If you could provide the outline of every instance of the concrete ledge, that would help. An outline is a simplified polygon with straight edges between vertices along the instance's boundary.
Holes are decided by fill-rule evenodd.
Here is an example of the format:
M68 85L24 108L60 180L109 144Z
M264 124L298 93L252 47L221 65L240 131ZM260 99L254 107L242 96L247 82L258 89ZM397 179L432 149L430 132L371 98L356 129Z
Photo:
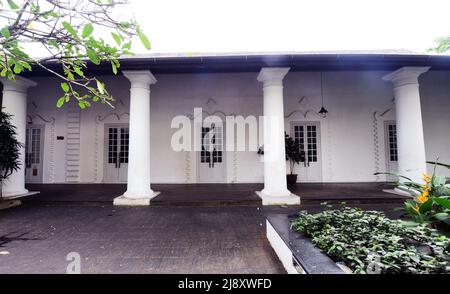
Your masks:
M113 205L118 206L149 206L150 204L151 199L152 199L160 194L160 192L153 192L155 193L151 196L147 198L139 198L135 199L131 198L128 198L122 195L113 199Z
M255 193L262 199L262 204L265 205L300 205L300 197L294 194L291 194L287 196L270 196L265 194L260 191L256 191Z
M305 270L299 264L297 267L294 261L292 253L290 249L284 242L279 235L275 230L268 220L266 220L266 236L269 242L288 274L306 274Z
M14 207L21 205L21 201L19 200L0 200L0 210L6 209Z
M352 273L349 269L336 263L322 251L313 244L309 238L290 229L290 219L288 215L277 214L267 216L266 223L266 236L273 249L283 265L286 271L291 274L339 274Z

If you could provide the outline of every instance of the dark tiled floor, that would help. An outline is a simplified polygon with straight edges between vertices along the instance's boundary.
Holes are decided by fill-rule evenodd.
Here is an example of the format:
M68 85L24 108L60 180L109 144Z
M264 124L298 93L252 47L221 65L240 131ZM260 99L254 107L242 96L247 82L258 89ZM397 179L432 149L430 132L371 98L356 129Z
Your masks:
M97 206L69 205L34 205L25 203L22 207L0 211L0 251L8 251L10 255L0 255L0 273L64 273L68 264L66 257L69 252L78 252L82 258L81 269L83 273L283 273L284 271L265 238L264 223L264 215L260 208L247 206L243 207L197 208L192 207L174 208L118 208L111 205Z
M255 201L253 191L261 187L257 185L220 185L212 187L207 185L154 185L156 190L162 190L166 196L166 206L136 207L112 207L112 199L123 193L125 186L121 185L33 185L28 188L41 190L42 194L23 199L23 206L0 211L0 251L8 251L8 255L0 255L0 273L64 273L68 264L66 257L69 252L78 252L82 257L81 268L82 273L285 273L265 236L265 216L274 213L295 214L302 208L314 212L322 210L323 206L317 205L318 201L329 199L338 201L340 197L334 196L349 190L346 186L334 186L336 193L332 193L332 186L321 186L301 185L304 200L309 189L311 197L318 200L309 204L305 200L300 207L266 207L239 202L243 199ZM367 209L382 210L395 219L400 214L392 210L401 204L392 203L390 194L383 193L378 203L359 203L354 205ZM354 185L356 193L349 193L353 200L363 198L376 199L374 190L379 186ZM181 202L191 194L193 202L186 206L169 205ZM247 205L223 206L221 200L239 203ZM204 206L194 204L208 203Z
M261 201L254 192L263 188L263 184L153 184L153 190L163 192L152 200L152 205L161 206L213 206L236 205L260 205ZM289 188L293 193L300 195L303 203L318 203L324 201L334 202L347 201L358 203L373 203L402 202L405 197L382 192L383 189L392 188L392 185L384 183L318 183L316 184L298 184ZM28 189L41 192L40 194L27 198L28 201L44 203L61 202L101 202L110 203L116 197L122 195L126 189L126 185L114 184L50 184L46 185L27 185Z
M0 273L65 273L68 263L65 258L69 252L78 252L81 257L81 273L285 273L283 269L265 237L265 215L279 213L295 214L302 208L314 212L321 210L324 206L314 205L305 205L287 208L277 207L244 206L224 207L145 207L137 208L115 207L110 204L85 205L82 202L56 205L25 202L22 206L6 210L0 211L0 251L8 251L9 255L0 255ZM400 213L393 211L394 204L359 204L366 209L385 210L390 217L398 217Z

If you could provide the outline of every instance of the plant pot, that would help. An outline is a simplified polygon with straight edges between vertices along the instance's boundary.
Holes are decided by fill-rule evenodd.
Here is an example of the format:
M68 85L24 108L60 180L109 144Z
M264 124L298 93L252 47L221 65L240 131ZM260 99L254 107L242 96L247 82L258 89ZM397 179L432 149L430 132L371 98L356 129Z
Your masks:
M298 175L296 174L289 174L285 177L287 177L287 184L290 185L295 185L297 183L297 179Z

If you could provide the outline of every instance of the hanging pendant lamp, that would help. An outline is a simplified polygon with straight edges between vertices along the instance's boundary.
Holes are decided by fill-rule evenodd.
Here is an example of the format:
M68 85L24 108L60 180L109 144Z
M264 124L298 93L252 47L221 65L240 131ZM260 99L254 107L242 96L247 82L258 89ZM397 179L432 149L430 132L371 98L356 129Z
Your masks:
M326 117L328 112L324 107L324 103L323 86L323 72L321 72L321 96L322 106L318 113L319 114L324 118Z

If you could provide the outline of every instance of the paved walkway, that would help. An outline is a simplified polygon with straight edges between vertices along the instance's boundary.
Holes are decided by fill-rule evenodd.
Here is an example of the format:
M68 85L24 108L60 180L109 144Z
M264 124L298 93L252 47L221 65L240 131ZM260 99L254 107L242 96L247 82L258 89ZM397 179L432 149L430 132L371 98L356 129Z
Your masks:
M0 251L9 252L9 255L0 255L0 273L65 273L68 263L65 258L69 252L78 252L81 257L81 273L260 273L285 273L283 269L265 237L265 215L272 213L297 213L301 207L287 208L251 206L217 207L162 207L120 208L109 205L85 205L80 203L51 205L38 205L25 202L22 206L6 210L0 211ZM366 209L378 209L386 211L392 217L398 217L398 212L394 212L392 204L377 205L361 204ZM316 205L305 205L301 208L314 212L323 208Z
M29 205L0 212L0 251L8 251L10 255L0 255L0 273L64 273L68 264L65 256L70 252L78 252L82 257L81 269L83 273L283 273L284 271L265 238L264 225L264 215L257 207L185 208L118 208L111 205L99 206L65 205L47 205L43 206Z
M284 270L265 237L265 216L272 213L282 213L293 214L304 208L314 213L324 208L317 203L291 207L264 207L247 203L243 205L224 206L216 203L212 206L191 205L183 206L114 207L111 200L123 192L123 185L46 185L41 195L24 199L22 206L0 211L0 252L9 254L0 254L0 273L65 273L68 263L65 258L71 251L81 254L81 273L284 273ZM400 204L390 202L390 198L386 198L388 203L359 203L355 205L368 209L384 210L391 217L398 217L399 213L392 210ZM234 186L235 191L229 200L240 200L238 195L246 195L247 188ZM205 190L198 189L200 196L193 197L199 201L210 201ZM173 197L179 194L174 188L171 193L166 189L166 195ZM214 201L221 200L213 195L224 195L223 192L210 193ZM176 197L171 201L178 201Z

